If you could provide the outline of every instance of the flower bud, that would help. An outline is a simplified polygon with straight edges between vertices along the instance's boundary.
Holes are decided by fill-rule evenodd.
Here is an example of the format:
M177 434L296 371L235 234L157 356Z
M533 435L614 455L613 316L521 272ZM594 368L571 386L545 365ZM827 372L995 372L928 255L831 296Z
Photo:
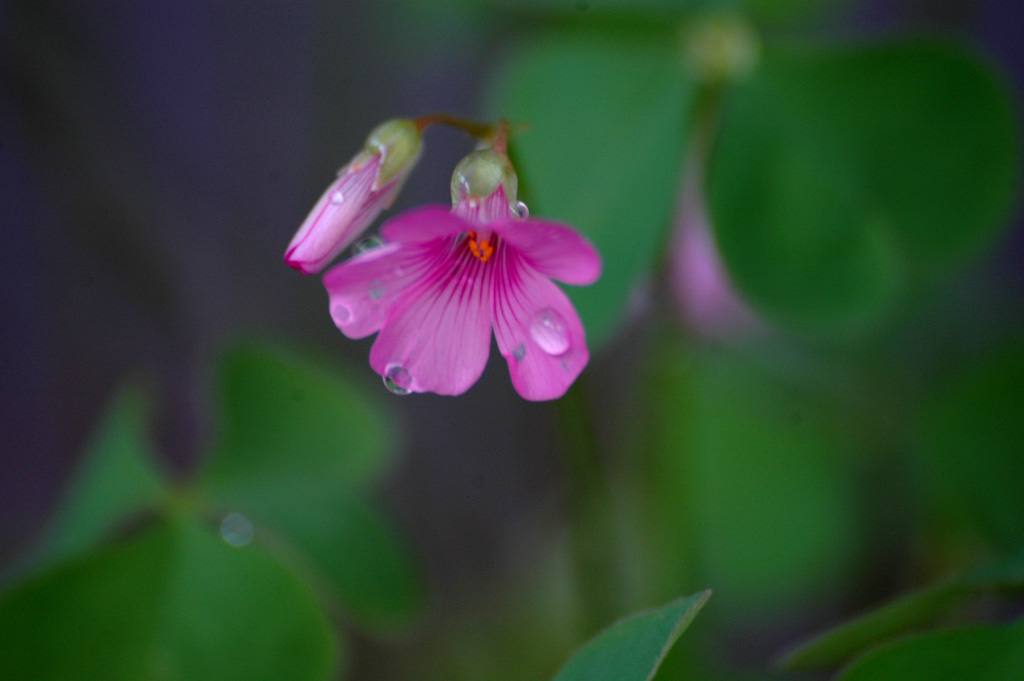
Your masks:
M285 259L287 264L305 274L319 272L366 229L385 207L390 206L420 154L422 137L416 125L409 119L393 119L378 126L370 134L363 148L350 163L339 171L337 179L326 190L298 230L286 250Z
M748 75L756 67L760 54L760 38L754 29L742 18L728 14L703 18L688 26L684 35L684 60L689 71L700 81L706 83L721 83L738 80Z
M485 149L473 152L460 161L453 173L451 188L453 210L463 218L473 221L483 223L516 216L518 181L516 173L506 155L492 149Z

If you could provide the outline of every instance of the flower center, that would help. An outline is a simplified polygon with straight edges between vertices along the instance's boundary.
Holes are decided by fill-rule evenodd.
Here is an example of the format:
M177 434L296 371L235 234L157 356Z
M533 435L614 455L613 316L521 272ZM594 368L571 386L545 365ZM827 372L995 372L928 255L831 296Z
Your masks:
M492 243L493 239L493 235L489 235L487 239L480 239L475 231L469 231L468 240L467 244L470 251L476 258L485 263L489 260L494 251L494 247Z

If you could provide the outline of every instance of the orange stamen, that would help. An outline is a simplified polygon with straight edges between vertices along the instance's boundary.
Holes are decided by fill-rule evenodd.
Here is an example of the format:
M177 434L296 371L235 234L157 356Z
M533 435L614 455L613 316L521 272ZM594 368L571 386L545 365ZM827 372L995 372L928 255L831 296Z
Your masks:
M469 249L474 256L482 262L487 262L493 253L494 249L490 241L478 241L476 233L470 230L469 234L468 245Z

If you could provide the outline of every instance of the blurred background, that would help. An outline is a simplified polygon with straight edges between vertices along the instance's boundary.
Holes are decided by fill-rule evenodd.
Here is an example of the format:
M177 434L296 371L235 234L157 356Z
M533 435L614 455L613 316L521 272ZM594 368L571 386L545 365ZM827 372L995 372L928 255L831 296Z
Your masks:
M626 238L645 241L645 255L609 275L624 280L617 305L590 328L593 357L580 385L560 403L527 403L509 385L507 370L495 351L481 382L462 398L388 395L366 362L372 340L348 341L332 326L319 277L303 277L282 263L285 244L339 168L383 119L449 111L470 118L506 115L531 127L511 144L532 213L575 222L586 233L586 209L546 193L544 157L561 155L544 121L589 125L569 101L547 100L529 77L573 65L553 45L585 44L592 36L635 59L641 75L646 52L629 46L674 42L685 24L671 2L0 2L0 584L7 589L30 570L96 431L128 380L140 381L149 391L151 418L145 422L159 468L185 487L216 440L220 358L238 339L258 338L341 372L347 385L368 399L396 435L368 494L411 557L425 598L402 627L369 628L332 610L333 636L348 642L328 678L549 678L573 648L615 617L711 587L715 594L663 678L787 678L771 662L809 636L896 595L1024 548L1024 229L1018 200L1019 119L1013 114L1009 138L979 133L979 167L959 166L948 187L972 182L993 193L978 210L983 232L863 324L860 313L808 323L805 308L786 307L786 290L761 293L735 232L719 231L725 264L715 254L699 179L685 172L711 152L686 142L701 129L700 105L666 139L635 142L637 168L650 170L643 149L670 150L666 171L618 205ZM1024 87L1023 6L1006 0L857 0L808 4L792 15L767 10L751 21L763 42L797 40L819 44L934 34L962 45L1001 78L1015 113ZM389 215L424 203L447 201L451 168L473 147L463 133L431 128L424 156ZM711 160L711 215L723 223L747 219L731 212L727 159L743 165L743 142L756 137L756 125L726 138L729 113L711 127L722 130L720 166ZM967 613L985 621L1007 621L1021 603L985 603ZM654 205L649 236L628 236L630 213ZM561 195L578 189L585 201L587 172L564 178ZM755 88L738 97L735 111L761 110ZM598 316L593 298L579 302L585 321ZM993 188L985 167L1006 166Z

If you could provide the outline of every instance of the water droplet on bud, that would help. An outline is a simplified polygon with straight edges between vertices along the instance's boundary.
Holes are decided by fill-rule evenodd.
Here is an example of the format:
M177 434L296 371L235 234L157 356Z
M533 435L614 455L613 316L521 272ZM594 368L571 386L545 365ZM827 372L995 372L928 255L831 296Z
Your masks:
M343 191L339 190L334 192L331 196L330 200L331 204L337 205L342 203L344 200L344 196Z
M516 212L517 216L521 219L527 219L530 215L528 206L525 202L519 201L516 205Z
M546 308L535 315L530 326L530 334L533 340L545 353L555 356L565 353L569 348L569 337L566 324L561 315L552 309Z
M410 373L405 368L398 364L394 364L387 367L383 380L385 387L392 393L398 395L408 395L411 391L412 378Z
M372 235L361 240L354 246L354 253L357 254L363 253L367 251L381 246L385 244L384 240L378 236Z

